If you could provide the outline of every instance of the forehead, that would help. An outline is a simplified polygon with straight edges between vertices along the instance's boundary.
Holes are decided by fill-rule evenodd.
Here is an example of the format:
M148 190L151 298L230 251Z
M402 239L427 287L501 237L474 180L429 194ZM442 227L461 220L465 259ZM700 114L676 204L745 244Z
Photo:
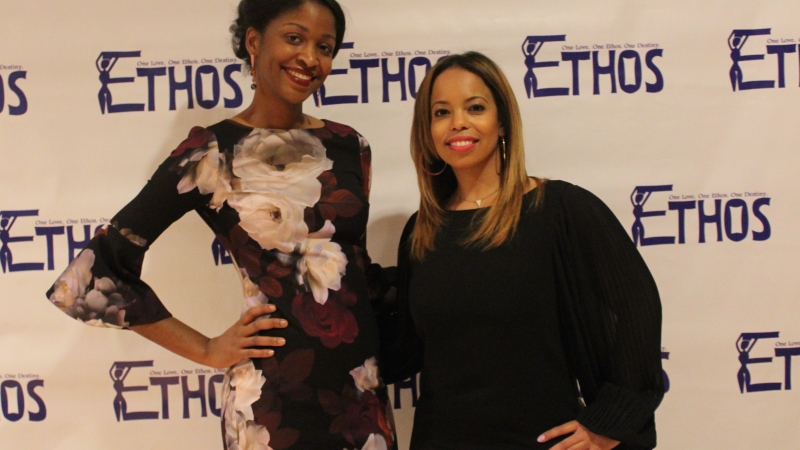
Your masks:
M330 35L335 38L335 19L331 11L326 7L312 1L306 1L301 6L284 12L268 24L268 28L278 28L288 26L297 25L311 32L316 33Z
M488 102L493 102L493 98L490 90L481 78L471 72L461 68L451 68L446 70L439 75L434 83L432 90L432 101L449 101L447 102L462 101L477 96L484 97Z

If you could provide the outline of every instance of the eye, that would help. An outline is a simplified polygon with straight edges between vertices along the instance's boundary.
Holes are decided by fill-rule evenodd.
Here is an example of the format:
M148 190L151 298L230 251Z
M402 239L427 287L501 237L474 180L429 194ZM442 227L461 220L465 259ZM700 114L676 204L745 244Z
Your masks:
M334 50L333 47L327 44L322 44L318 47L322 53L326 55L332 55Z
M486 110L486 108L484 105L480 104L472 104L468 109L469 111L474 112L482 112Z
M301 42L302 41L301 36L300 36L296 34L291 34L286 36L286 40L290 43L293 44L297 44Z
M448 110L443 108L438 108L440 109L435 109L433 112L433 116L436 117L441 117L445 115L449 114L449 112Z

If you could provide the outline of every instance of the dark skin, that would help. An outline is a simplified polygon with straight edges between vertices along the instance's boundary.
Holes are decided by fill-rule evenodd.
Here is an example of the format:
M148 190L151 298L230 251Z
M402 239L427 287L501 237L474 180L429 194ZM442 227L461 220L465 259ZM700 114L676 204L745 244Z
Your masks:
M302 103L319 88L331 71L336 32L334 17L326 7L307 1L301 6L276 18L262 30L248 29L245 41L249 53L255 56L255 81L257 88L252 102L249 107L231 119L239 123L256 128L282 129L315 128L323 126L322 121L303 114ZM132 330L171 351L197 363L217 368L227 368L247 359L272 357L275 351L265 348L285 345L285 339L257 335L261 331L285 327L289 324L283 319L258 318L276 311L275 305L266 304L251 308L220 336L209 338L175 318L166 319L153 324L132 326Z

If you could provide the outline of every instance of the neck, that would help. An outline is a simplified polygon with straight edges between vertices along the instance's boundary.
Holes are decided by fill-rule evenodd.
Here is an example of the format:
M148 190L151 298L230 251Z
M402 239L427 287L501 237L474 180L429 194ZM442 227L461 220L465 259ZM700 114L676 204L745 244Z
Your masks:
M258 128L273 129L282 129L284 130L304 127L307 121L303 111L302 104L292 104L273 98L259 89L256 94L250 106L235 117L251 126Z
M483 167L479 167L467 169L453 169L458 182L458 186L455 193L456 196L455 203L463 203L463 199L471 202L471 206L475 206L474 200L482 199L495 193L500 189L500 178L495 169L495 165L493 164L487 164ZM486 199L487 203L492 199Z

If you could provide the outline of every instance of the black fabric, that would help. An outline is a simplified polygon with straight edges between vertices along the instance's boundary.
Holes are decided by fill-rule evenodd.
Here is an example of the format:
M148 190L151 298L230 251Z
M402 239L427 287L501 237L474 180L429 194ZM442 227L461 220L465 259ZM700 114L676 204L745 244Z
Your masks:
M458 241L480 210L450 212L436 240L436 247L422 262L409 259L408 246L416 215L409 220L400 243L396 299L380 308L382 373L387 382L397 382L422 370L422 387L415 420L412 449L445 448L548 448L555 443L537 444L536 437L551 427L575 419L593 432L622 441L620 449L653 448L656 444L654 413L664 394L660 355L661 308L656 285L641 256L612 212L592 193L563 181L550 181L544 187L544 203L536 210L529 208L535 194L528 192L517 234L503 246L487 251L462 247ZM576 379L587 408L578 407Z

